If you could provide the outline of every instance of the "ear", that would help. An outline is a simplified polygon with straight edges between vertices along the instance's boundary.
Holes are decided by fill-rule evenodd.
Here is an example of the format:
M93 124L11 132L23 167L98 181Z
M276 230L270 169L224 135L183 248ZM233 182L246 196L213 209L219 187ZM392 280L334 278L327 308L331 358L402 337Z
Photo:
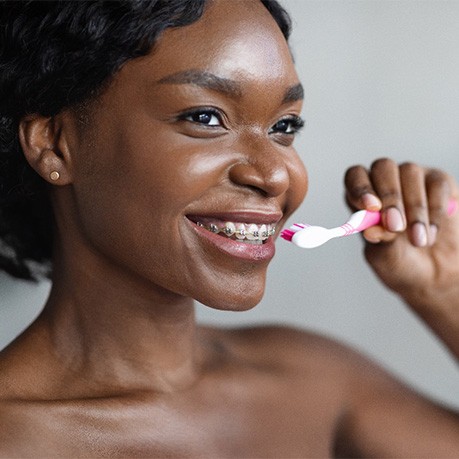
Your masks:
M55 185L66 185L72 182L72 178L71 157L69 151L68 145L63 134L61 119L58 117L45 117L37 114L25 116L20 122L19 127L19 138L25 157L32 168L45 180Z

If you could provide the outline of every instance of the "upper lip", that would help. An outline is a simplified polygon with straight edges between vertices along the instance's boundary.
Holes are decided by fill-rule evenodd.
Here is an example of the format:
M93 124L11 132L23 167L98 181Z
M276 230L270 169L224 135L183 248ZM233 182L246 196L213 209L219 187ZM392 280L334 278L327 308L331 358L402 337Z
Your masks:
M213 218L216 220L258 224L276 224L281 220L283 216L282 212L270 211L226 211L222 212L206 212L190 213L186 215L187 218L195 222L199 221L199 218L204 218L208 219Z

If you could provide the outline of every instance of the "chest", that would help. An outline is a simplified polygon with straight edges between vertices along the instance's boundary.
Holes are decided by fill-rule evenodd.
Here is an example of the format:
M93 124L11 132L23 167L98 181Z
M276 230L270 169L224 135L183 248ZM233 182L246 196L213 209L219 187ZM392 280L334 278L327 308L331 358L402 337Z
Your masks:
M211 393L199 393L194 396L171 396L158 399L97 401L55 405L34 405L17 409L0 428L0 457L45 456L57 455L71 457L81 456L128 457L284 457L326 457L332 454L335 428L340 406L329 396L325 405L323 394L304 392L292 387L268 387L255 393L243 385L224 391L215 390ZM289 397L285 397L285 392L290 390Z

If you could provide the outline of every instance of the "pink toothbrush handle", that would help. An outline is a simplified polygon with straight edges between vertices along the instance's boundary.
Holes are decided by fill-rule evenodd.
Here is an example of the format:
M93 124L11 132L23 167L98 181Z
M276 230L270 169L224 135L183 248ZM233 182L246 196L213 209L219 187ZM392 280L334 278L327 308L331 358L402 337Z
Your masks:
M350 234L359 232L363 231L368 228L376 225L380 223L381 219L381 214L379 211L359 211L354 214L351 218L348 223L345 224L341 227L346 230L346 234ZM355 217L360 216L360 212L364 213L363 214L363 219L356 226L352 225L352 221Z
M363 231L368 228L379 224L381 220L381 214L377 211L372 211L360 210L351 215L351 218L344 224L340 227L329 230L322 228L326 231L338 231L340 232L332 237L340 237L345 236ZM293 237L299 232L310 226L309 224L296 223L289 228L282 231L280 235L283 239L292 242ZM453 198L451 198L448 203L447 212L448 216L451 216L459 210L459 204L457 200ZM307 247L307 245L303 246L296 244L302 247Z
M346 234L350 234L360 232L375 225L379 224L381 220L381 216L380 212L376 211L357 211L351 218L348 223L345 224L341 227L346 230ZM448 216L453 215L458 209L458 201L454 199L450 199L448 203L447 212ZM362 221L356 225L352 225L352 220L361 212L365 212Z

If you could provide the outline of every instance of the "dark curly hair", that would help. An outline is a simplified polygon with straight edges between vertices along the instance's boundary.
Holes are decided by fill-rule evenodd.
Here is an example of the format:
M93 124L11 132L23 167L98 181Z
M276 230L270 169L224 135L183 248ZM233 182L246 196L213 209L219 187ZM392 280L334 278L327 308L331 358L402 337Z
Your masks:
M208 0L127 0L111 1L103 0L71 1L62 0L46 1L22 1L0 0L0 269L17 278L36 280L43 269L50 276L53 239L53 216L46 182L27 164L18 139L18 123L27 114L53 116L66 108L77 106L95 98L125 62L149 53L161 33L167 28L185 26L199 19ZM276 21L287 40L290 32L290 18L276 0L261 0Z

